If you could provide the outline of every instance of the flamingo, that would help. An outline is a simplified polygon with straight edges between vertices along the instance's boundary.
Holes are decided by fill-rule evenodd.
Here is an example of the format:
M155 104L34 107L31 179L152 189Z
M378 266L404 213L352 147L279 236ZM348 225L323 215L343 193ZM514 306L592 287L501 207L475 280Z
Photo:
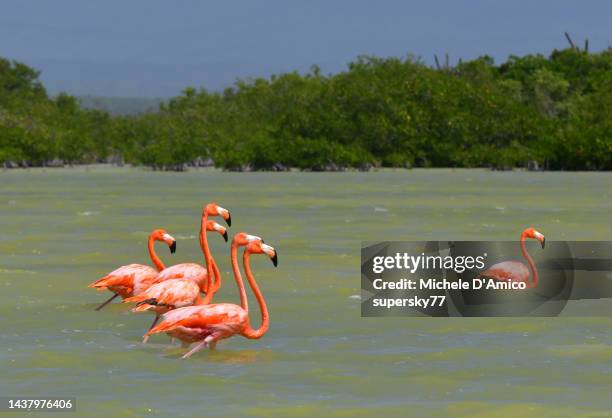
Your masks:
M229 211L219 206L215 203L210 203L204 207L202 214L199 238L201 248L204 255L204 261L207 267L194 263L184 263L171 266L165 269L159 273L153 284L156 284L167 280L180 279L190 279L195 281L199 285L201 292L207 292L209 279L218 269L214 261L210 262L211 258L204 231L206 228L208 220L208 216L222 216L228 226L231 226L231 216ZM211 288L213 293L220 287L216 284ZM210 266L212 271L207 271Z
M97 311L103 308L118 296L120 296L124 299L139 294L151 285L158 275L166 266L157 255L154 248L154 241L164 241L169 247L172 254L176 251L176 240L163 229L156 229L149 234L148 243L148 249L150 257L156 268L154 269L148 265L136 264L131 264L120 267L98 280L87 286L101 291L107 289L114 293L109 299L96 308Z
M200 285L192 278L178 278L167 280L154 284L138 295L124 299L124 303L136 302L137 306L131 312L141 312L150 311L156 314L150 329L156 324L159 319L160 315L177 308L199 304L209 304L214 293L209 289L207 289L205 299L200 298ZM204 236L201 242L203 245L206 256L207 274L211 279L208 283L212 286L212 278L218 270L215 263L210 251L206 237ZM227 243L228 238L226 228L211 220L207 220L206 225L206 231L215 231L222 235ZM148 337L144 337L143 343L148 342ZM218 282L217 277L214 282Z
M533 288L537 287L539 278L537 270L534 261L527 252L525 244L526 238L537 239L541 244L541 248L545 247L545 236L533 228L527 228L522 233L520 239L521 252L528 263L529 268L522 262L511 260L498 263L493 265L483 272L478 275L477 278L484 277L492 278L498 280L518 282L522 282L526 284L526 288ZM529 282L530 271L531 269L532 281Z
M232 245L232 265L240 294L241 306L226 303L192 306L173 310L164 315L164 319L156 326L148 331L144 336L148 336L158 333L164 332L171 336L180 339L184 344L199 343L181 358L187 358L208 345L210 349L214 349L218 341L239 334L249 339L259 339L266 333L269 327L269 315L264 298L253 276L250 268L249 259L250 254L265 254L270 257L275 267L279 264L276 250L272 247L263 243L261 238L242 233L235 235ZM247 245L243 255L244 270L251 287L259 304L262 317L262 323L258 329L253 329L250 324L248 313L248 304L244 285L236 259L237 247Z

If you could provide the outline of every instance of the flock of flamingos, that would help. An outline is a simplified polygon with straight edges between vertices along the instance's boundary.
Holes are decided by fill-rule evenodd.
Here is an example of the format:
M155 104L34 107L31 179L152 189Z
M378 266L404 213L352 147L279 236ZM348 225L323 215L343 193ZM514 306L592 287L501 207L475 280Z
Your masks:
M221 285L221 274L208 246L207 231L218 232L227 242L228 235L225 227L207 218L219 215L231 227L230 212L214 203L210 203L203 208L199 236L200 247L204 255L205 267L195 263L185 263L166 267L156 254L154 247L155 241L164 241L174 254L176 248L176 240L164 230L158 229L151 233L148 240L148 251L156 269L143 264L130 264L119 268L88 286L100 290L109 290L114 294L95 310L101 309L119 296L127 303L136 303L133 312L151 311L156 315L152 324L144 336L144 344L151 335L164 332L173 338L178 338L187 347L193 343L198 343L182 357L187 358L207 346L213 350L218 342L238 334L250 339L260 339L269 329L269 315L265 301L251 271L249 260L250 254L263 254L268 255L276 268L278 261L276 249L264 243L260 237L241 232L234 236L231 247L231 262L234 276L239 289L240 305L225 303L211 304L213 297ZM524 282L527 288L537 287L538 275L535 264L525 248L526 238L538 240L544 248L545 236L531 227L523 231L520 240L521 251L529 266L517 261L506 261L493 265L479 275L499 280ZM250 326L248 300L238 261L238 250L241 246L245 247L243 254L243 265L245 274L260 307L262 322L259 328L255 329Z
M251 271L249 260L250 254L266 254L276 267L278 262L276 249L266 244L260 237L242 232L234 235L231 246L231 262L240 297L240 306L228 303L211 304L213 296L221 287L221 275L209 249L206 231L217 232L227 241L228 236L226 228L207 217L220 216L231 227L231 213L215 203L210 203L203 208L199 236L200 246L204 255L205 267L195 263L185 263L166 267L156 254L154 247L155 241L164 241L174 254L176 248L176 240L164 230L158 229L151 233L148 240L148 251L156 269L143 264L130 264L119 268L88 286L100 290L109 290L114 294L95 310L99 310L119 296L127 303L136 303L133 312L153 312L156 316L144 337L143 344L151 335L164 332L173 338L178 338L187 347L193 343L198 343L182 357L187 358L207 346L213 350L218 342L238 334L250 339L260 339L269 329L269 316L265 301ZM243 254L243 266L246 277L260 306L263 321L258 329L253 329L249 320L249 310L246 291L238 263L238 250L241 246L245 247Z

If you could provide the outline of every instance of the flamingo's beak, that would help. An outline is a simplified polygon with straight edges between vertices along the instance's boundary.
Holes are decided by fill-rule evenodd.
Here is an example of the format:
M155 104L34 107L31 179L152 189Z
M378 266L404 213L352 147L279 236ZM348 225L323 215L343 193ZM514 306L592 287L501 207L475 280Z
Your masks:
M537 231L533 230L533 234L532 238L534 238L540 241L542 249L543 248L545 248L545 236L541 233Z
M231 227L231 215L229 211L226 211L227 217L223 216L226 223L227 223L228 227Z
M158 302L156 298L150 298L143 301L138 302L136 305L137 307L145 304L154 305L158 305Z
M166 242L170 249L171 253L175 253L176 249L176 240L170 235L166 233L163 236L164 241Z
M215 222L212 222L214 230L218 232L221 236L222 235L226 243L228 240L228 234L226 228ZM208 230L208 225L207 228Z
M278 265L278 258L277 251L272 247L266 244L262 244L262 246L263 252L267 254L270 258L274 266L277 267Z

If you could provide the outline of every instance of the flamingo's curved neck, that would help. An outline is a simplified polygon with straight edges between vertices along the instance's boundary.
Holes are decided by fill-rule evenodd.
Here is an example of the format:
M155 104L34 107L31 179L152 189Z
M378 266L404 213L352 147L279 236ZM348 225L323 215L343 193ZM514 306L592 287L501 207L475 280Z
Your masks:
M238 248L238 244L236 242L232 242L231 249L231 261L233 273L238 287L241 307L248 313L249 309L247 296L237 259Z
M521 251L524 257L527 261L530 269L532 278L530 283L526 283L528 287L536 287L538 283L539 278L537 270L534 262L532 258L528 253L526 247L526 233L522 233L520 241Z
M221 274L219 269L214 259L211 254L212 267L215 277L215 286L213 290L213 294L217 292L219 289L221 285Z
M166 268L164 264L161 260L157 255L154 247L155 239L152 234L150 234L148 240L148 250L151 260L154 264L157 270L157 271L161 271Z
M249 259L250 253L245 250L243 257L244 270L248 281L258 302L262 317L262 321L260 327L257 329L253 329L250 324L250 321L247 322L243 335L247 338L252 339L257 339L262 337L266 333L269 328L269 315L265 301L261 292L253 276L250 268Z
M204 261L206 266L207 274L206 296L202 302L202 304L208 304L211 302L214 291L214 287L212 284L213 277L212 258L208 244L206 230L206 226L208 219L208 214L205 210L203 215L202 215L200 232L199 237L200 244L204 257Z

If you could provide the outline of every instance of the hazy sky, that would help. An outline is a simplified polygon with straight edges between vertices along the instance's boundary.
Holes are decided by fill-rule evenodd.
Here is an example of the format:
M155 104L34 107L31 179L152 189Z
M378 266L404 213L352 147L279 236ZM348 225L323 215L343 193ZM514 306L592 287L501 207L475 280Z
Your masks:
M410 52L432 63L433 54L449 53L452 60L471 58L487 53L502 61L510 54L548 53L554 48L567 47L563 32L568 31L580 44L588 37L592 50L600 50L612 43L612 0L491 0L455 1L315 0L166 1L148 0L56 0L52 1L0 0L0 56L23 61L42 71L42 78L51 93L62 91L80 95L168 97L177 94L186 86L204 86L210 89L220 89L232 83L236 77L263 76L290 70L306 70L313 64L319 64L325 73L343 70L348 61L361 54L384 56L403 56Z

